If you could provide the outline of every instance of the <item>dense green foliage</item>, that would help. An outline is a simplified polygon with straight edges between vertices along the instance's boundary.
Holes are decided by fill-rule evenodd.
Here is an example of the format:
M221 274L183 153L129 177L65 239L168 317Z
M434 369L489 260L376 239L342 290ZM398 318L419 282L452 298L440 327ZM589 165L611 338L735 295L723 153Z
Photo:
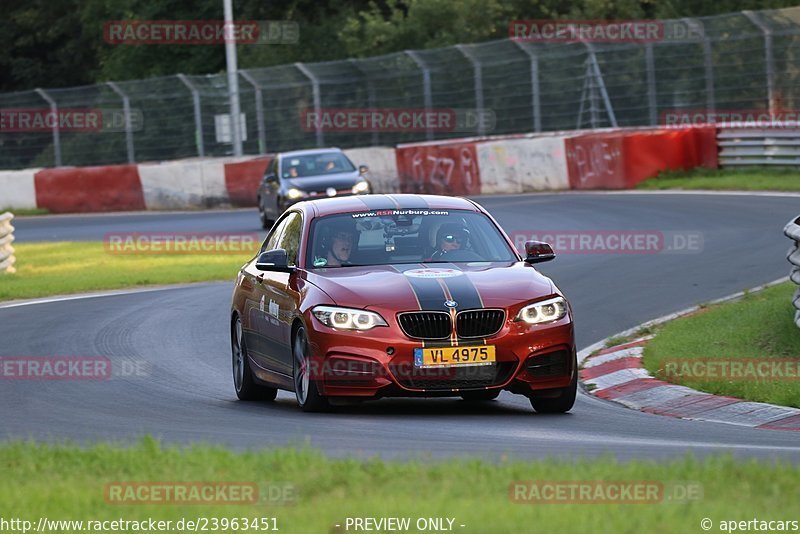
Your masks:
M240 67L245 68L277 65L299 61L309 62L376 55L411 48L420 49L503 38L507 35L508 21L516 19L568 18L600 19L667 18L710 15L747 9L761 9L793 5L795 0L473 0L280 0L265 2L258 0L235 0L234 5L235 18L241 20L291 20L300 23L300 41L298 45L240 46ZM111 80L126 80L178 73L194 74L217 73L224 69L223 46L131 45L113 46L103 40L103 24L110 20L223 19L221 0L6 0L0 26L0 92L30 89L36 87L65 87Z

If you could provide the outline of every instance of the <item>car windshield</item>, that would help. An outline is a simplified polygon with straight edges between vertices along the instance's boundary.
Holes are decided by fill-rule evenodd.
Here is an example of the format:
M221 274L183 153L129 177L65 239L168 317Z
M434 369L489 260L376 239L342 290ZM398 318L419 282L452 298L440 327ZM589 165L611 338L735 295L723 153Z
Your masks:
M326 152L322 153L283 157L281 168L281 174L283 178L299 178L355 171L355 167L344 154L337 152Z
M519 260L516 253L508 244L501 232L487 216L481 213L463 210L397 209L358 212L322 217L313 221L308 246L306 267L310 269L347 266L384 265L410 263L510 262Z

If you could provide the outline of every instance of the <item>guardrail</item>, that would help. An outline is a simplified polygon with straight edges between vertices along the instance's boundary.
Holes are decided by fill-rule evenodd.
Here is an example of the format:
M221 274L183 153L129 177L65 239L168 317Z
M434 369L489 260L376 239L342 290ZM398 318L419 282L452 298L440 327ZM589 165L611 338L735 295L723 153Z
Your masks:
M13 232L15 228L11 225L14 215L8 211L0 215L0 273L12 273L17 272L13 266L16 260L13 254L15 249L10 245L14 240Z
M755 165L800 166L800 129L794 128L781 129L765 128L746 128L720 128L717 135L718 146L720 150L719 161L721 167Z
M796 284L800 286L800 215L797 218L787 224L784 229L784 234L794 241L794 245L790 248L787 258L793 266L792 270L790 274L790 279ZM794 318L795 324L800 328L800 289L799 287L793 298L793 303L796 310Z

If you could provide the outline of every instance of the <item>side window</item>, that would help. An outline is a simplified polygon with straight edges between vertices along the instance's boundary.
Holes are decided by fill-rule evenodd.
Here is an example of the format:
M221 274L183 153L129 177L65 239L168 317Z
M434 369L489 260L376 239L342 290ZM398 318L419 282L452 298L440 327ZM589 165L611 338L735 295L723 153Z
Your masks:
M278 157L275 157L270 164L268 170L268 174L273 174L277 176L278 172Z
M282 233L283 233L287 223L290 217L286 217L273 227L270 233L261 248L261 252L272 250L277 248L281 248L278 244Z
M296 266L301 237L302 227L302 218L299 213L293 212L286 217L282 223L283 229L281 237L279 238L277 248L282 248L286 250L288 258L288 265L292 266Z

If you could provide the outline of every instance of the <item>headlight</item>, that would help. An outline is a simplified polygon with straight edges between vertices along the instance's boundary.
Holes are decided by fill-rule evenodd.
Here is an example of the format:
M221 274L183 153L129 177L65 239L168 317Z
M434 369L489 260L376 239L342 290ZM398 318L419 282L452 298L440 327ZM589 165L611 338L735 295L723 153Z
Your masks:
M529 324L539 324L551 322L559 320L565 316L567 312L566 300L562 297L557 297L531 304L522 308L516 318L517 321L524 321Z
M292 188L287 191L287 197L292 200L303 198L306 196L306 193L296 188Z
M368 330L377 326L388 326L384 319L378 314L370 311L327 306L317 306L312 311L315 317L327 326L338 329L353 330Z
M369 183L365 181L360 181L353 186L352 191L353 194L358 194L367 193L369 190Z

